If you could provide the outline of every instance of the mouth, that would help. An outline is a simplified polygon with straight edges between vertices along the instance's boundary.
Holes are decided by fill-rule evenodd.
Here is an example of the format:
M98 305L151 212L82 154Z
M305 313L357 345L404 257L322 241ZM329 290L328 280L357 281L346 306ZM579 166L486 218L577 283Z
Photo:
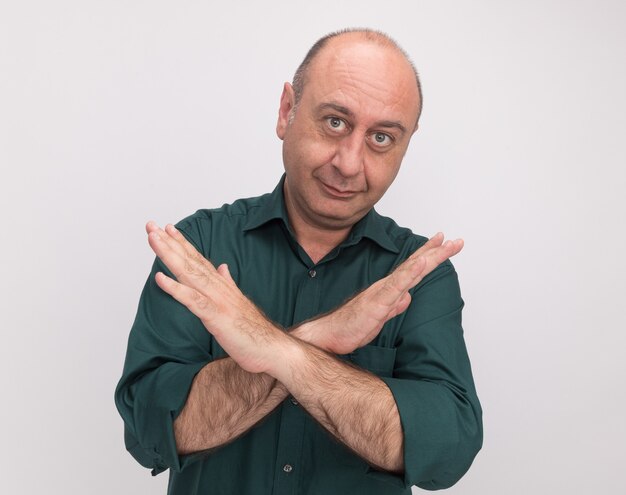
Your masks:
M325 183L325 182L320 181L320 183L325 192L330 196L339 199L349 199L355 196L358 192L358 191L343 189L338 189Z

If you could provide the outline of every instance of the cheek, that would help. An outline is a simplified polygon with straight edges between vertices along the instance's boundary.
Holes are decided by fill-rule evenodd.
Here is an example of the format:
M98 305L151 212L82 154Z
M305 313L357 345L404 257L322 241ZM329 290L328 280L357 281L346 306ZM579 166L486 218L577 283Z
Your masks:
M365 173L369 188L374 192L381 194L389 187L397 175L400 167L401 160L396 157L391 157L383 155L376 155L366 162Z
M299 169L316 169L330 163L335 155L335 145L328 140L322 139L315 134L306 133L296 136L284 143L284 158L286 163L288 161Z

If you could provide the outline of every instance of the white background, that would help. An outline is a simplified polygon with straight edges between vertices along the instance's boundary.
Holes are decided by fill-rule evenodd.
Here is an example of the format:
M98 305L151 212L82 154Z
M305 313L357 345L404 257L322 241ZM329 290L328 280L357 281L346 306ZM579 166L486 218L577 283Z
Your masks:
M623 471L626 464L625 265L626 5L622 0L430 1L201 2L183 1L0 1L0 189L1 227L0 464L2 493L164 494L168 474L153 478L124 451L121 422L113 403L113 389L121 373L128 331L152 260L143 229L145 221L174 222L196 210L271 190L281 175L280 143L273 132L280 92L311 44L324 33L347 26L370 26L389 32L411 54L422 76L425 96L423 118L397 180L377 209L421 234L444 233L466 239L466 248L455 260L467 306L463 325L484 410L485 445L469 472L449 494L626 494Z

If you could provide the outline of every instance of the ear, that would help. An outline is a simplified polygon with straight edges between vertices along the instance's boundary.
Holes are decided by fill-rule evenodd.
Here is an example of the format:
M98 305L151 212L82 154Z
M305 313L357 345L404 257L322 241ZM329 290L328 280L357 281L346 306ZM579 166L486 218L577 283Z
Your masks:
M278 137L283 140L288 126L290 117L295 105L295 94L292 86L290 83L286 82L284 86L280 101L276 131Z

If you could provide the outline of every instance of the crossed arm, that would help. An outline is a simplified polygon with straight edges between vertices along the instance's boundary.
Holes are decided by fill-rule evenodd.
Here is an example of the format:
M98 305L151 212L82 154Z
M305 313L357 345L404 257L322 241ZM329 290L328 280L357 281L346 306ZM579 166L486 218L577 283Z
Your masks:
M333 355L348 353L366 344L376 336L386 321L404 311L410 303L409 290L438 265L462 249L462 241L443 241L443 235L437 234L388 276L380 280L333 312L286 332L267 319L256 306L242 294L230 276L225 265L216 268L207 260L171 225L162 230L150 222L147 226L150 246L175 276L176 280L158 272L156 282L166 292L183 304L198 317L230 357L209 363L196 376L184 408L174 423L174 432L179 453L186 454L219 446L241 435L268 414L290 394L328 431L372 465L394 472L403 472L403 438L399 415L393 396L385 384L377 377L340 360Z

